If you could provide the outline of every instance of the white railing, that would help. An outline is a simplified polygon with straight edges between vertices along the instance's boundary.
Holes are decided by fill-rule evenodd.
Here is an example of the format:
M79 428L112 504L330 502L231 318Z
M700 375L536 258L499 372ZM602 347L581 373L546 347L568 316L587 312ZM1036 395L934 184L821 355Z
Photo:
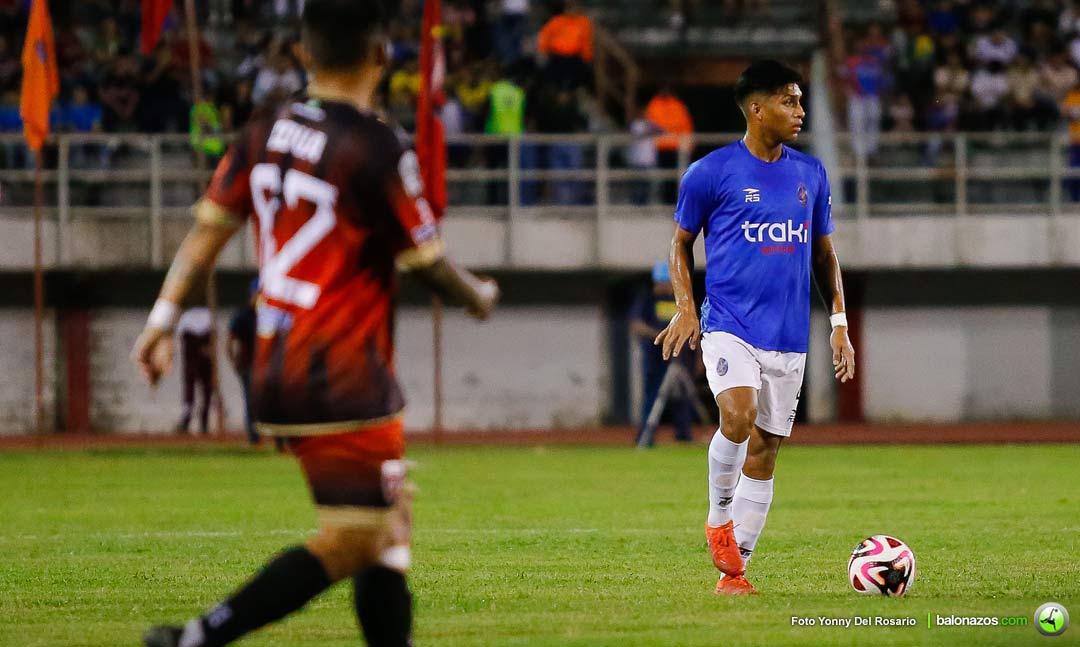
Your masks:
M594 264L599 264L602 228L614 218L671 217L673 186L693 158L739 138L734 134L701 134L686 138L672 168L632 168L626 161L626 151L638 139L626 134L530 135L514 138L474 135L451 137L448 182L451 199L449 219L460 213L501 223L506 264L511 264L512 244L522 223L551 218L591 223ZM1053 217L1080 212L1080 153L1073 154L1067 134L1056 133L918 134L883 134L877 156L861 159L851 151L850 137L840 136L840 168L830 170L841 195L833 196L836 218L862 221L891 216L962 217L1004 215ZM52 267L80 266L87 255L71 252L80 235L74 225L121 220L145 250L124 263L162 268L171 252L170 232L183 226L191 203L212 172L197 170L186 135L95 134L54 136L46 152L44 219L51 227ZM32 214L34 172L19 135L0 135L0 239L29 221ZM250 266L249 239L238 246L238 265ZM811 137L803 136L797 147L810 150Z

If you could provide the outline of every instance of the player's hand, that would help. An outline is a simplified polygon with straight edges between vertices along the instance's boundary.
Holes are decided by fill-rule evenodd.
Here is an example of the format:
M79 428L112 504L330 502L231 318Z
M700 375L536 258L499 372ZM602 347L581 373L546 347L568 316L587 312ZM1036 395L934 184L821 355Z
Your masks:
M174 346L171 332L153 327L146 327L139 336L131 353L131 359L140 369L145 379L151 387L156 387L161 377L169 371L172 364L174 352Z
M472 304L466 309L467 314L481 321L488 318L501 297L501 293L497 283L494 279L488 278L480 278L476 293L476 298Z
M843 383L855 377L855 353L848 335L848 330L846 326L837 326L831 333L830 342L832 349L832 360L835 372L835 377Z
M678 356L684 344L688 341L691 349L696 351L701 333L699 321L695 312L679 310L666 327L654 340L654 345L662 345L664 360Z

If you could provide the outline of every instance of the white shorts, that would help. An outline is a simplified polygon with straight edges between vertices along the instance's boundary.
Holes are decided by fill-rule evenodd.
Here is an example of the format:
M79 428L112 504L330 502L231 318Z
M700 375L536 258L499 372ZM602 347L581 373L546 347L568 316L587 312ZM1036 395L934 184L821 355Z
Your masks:
M806 353L772 351L759 349L747 343L737 336L724 332L710 332L703 334L701 341L702 356L708 382L714 398L724 391L736 387L752 387L758 391L758 408L756 424L767 432L785 437L790 436L801 391L806 357Z

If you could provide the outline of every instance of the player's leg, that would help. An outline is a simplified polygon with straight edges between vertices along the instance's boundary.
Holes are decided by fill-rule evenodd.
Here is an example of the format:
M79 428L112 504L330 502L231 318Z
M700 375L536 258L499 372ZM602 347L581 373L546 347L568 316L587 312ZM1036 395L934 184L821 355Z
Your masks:
M735 336L725 333L707 333L701 340L702 355L708 381L720 410L721 425L711 440L708 455L710 504L706 526L706 533L713 563L722 572L738 576L744 571L734 536L731 512L731 504L746 452L748 438L756 417L757 401L757 390L760 386L760 369L751 347Z
M405 577L410 563L411 521L411 498L405 478L403 430L401 420L349 436L355 459L346 461L324 460L316 478L309 473L324 522L361 529L370 516L378 513L379 531L374 543L351 545L347 542L312 547L334 575L352 578L356 614L369 647L407 647L411 644L412 600ZM306 454L303 447L294 447L303 462Z
M400 479L386 479L383 465L401 457L403 441L399 420L383 429L289 440L293 451L299 459L320 512L320 533L303 544L289 549L267 564L256 576L230 597L201 616L190 621L184 628L160 627L154 629L143 639L146 647L220 647L292 613L338 581L363 573L401 533L400 524L389 505L403 484L403 467Z
M394 520L374 562L352 579L355 611L368 647L403 647L411 645L412 615L412 597L407 584L406 574L410 565L411 523L411 503L407 494L395 506Z
M742 475L735 490L732 507L734 522L734 535L744 564L748 565L766 521L773 497L773 474L777 454L785 436L773 434L756 426L749 437L746 459L742 469Z
M230 596L201 615L189 621L183 628L163 626L153 628L144 636L143 643L146 647L222 647L265 625L280 619L300 608L330 586L333 581L320 559L305 545L296 545L284 551L268 563L250 580Z
M762 365L762 386L759 392L757 417L749 441L746 459L742 469L742 476L736 488L733 504L733 515L735 523L735 536L745 564L749 562L765 524L773 496L775 462L782 442L791 432L800 395L805 363L805 353L783 353L763 351L758 354Z
M753 594L757 592L745 577L745 562L738 543L740 519L737 515L738 508L735 502L746 478L745 465L755 433L753 421L757 413L757 390L747 387L736 387L723 392L717 399L721 412L721 429L730 428L730 434L716 433L710 447L710 475L716 474L715 480L711 479L710 521L707 527L710 551L714 564L722 573L714 591L720 595L734 595ZM717 527L710 526L721 514L724 525ZM736 444L731 438L731 434L739 440ZM719 497L714 505L713 497Z
M200 433L206 435L209 429L208 425L213 395L213 367L210 357L200 357L197 379L201 393L201 408L199 414Z
M250 370L243 370L239 375L242 387L244 410L244 422L246 435L250 444L255 445L259 443L260 438L255 428L254 419L251 388L252 378Z
M181 343L182 403L181 418L175 430L180 433L187 433L194 405L195 375L190 347L191 342L186 333L181 336Z

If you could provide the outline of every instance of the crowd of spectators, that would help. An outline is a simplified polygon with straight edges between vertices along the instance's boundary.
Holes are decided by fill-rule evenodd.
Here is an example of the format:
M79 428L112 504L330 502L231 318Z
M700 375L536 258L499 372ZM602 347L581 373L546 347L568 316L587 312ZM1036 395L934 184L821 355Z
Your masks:
M880 130L941 132L1006 130L1025 131L1050 131L1080 117L1080 92L1077 69L1080 64L1080 6L1058 0L898 0L897 22L890 30L876 23L849 34L848 55L839 71L847 93L848 121L857 151L874 158Z
M187 33L176 10L167 18L161 41L149 56L139 53L141 0L84 0L54 15L56 47L61 86L53 120L56 130L71 132L187 132L193 92ZM572 92L576 104L587 104L592 51L591 21L573 8L572 0L549 0L537 11L550 13L550 19L537 36L536 53L544 60L538 76L536 58L523 50L531 10L530 0L500 0L496 14L488 15L488 2L481 0L447 0L444 4L444 44L450 81L447 87L449 121L461 132L484 132L489 120L489 91L496 82L514 79L527 83L529 93ZM306 76L297 56L297 19L303 0L232 0L229 25L203 30L198 47L201 56L202 88L222 113L224 128L231 129L242 123L254 107L296 92L306 86ZM383 95L385 106L407 129L413 125L419 74L421 0L404 0L400 19L392 26L392 66ZM20 57L27 13L25 0L0 0L0 90L5 118L13 107L16 121L21 72ZM88 125L83 104L95 106L101 114ZM529 109L524 130L542 129L531 122L541 111Z
M209 154L220 153L220 140L205 138L207 130L229 132L241 126L258 105L276 102L305 88L307 79L298 57L298 20L303 0L230 0L226 18L215 14L223 3L198 2L201 30L198 48L205 104L194 106L189 42L180 13L176 10L167 18L160 43L146 56L140 52L141 0L86 0L53 12L61 90L51 118L54 133L192 133L192 142ZM593 24L572 0L444 0L442 39L448 75L439 109L448 135L475 133L496 135L617 132L619 128L592 92ZM419 65L422 0L402 0L399 19L390 27L391 64L379 99L392 120L410 132L415 126L415 112L421 83ZM26 0L0 0L0 132L21 132L18 103L21 68L19 60L26 23ZM677 144L653 136L664 131L687 132L692 128L684 106L667 90L652 104L636 130L642 136L631 164L674 168ZM590 149L571 143L522 146L519 163L523 169L582 169ZM569 180L522 183L521 200L526 204L547 200L576 205L590 200L588 182ZM453 144L449 151L451 166L505 167L508 162L506 146L468 147ZM113 146L74 146L71 164L77 168L107 168ZM29 166L33 160L22 146L6 146L0 164L9 168ZM505 183L492 182L486 189L488 202L501 203L507 198ZM659 143L659 152L647 150Z

